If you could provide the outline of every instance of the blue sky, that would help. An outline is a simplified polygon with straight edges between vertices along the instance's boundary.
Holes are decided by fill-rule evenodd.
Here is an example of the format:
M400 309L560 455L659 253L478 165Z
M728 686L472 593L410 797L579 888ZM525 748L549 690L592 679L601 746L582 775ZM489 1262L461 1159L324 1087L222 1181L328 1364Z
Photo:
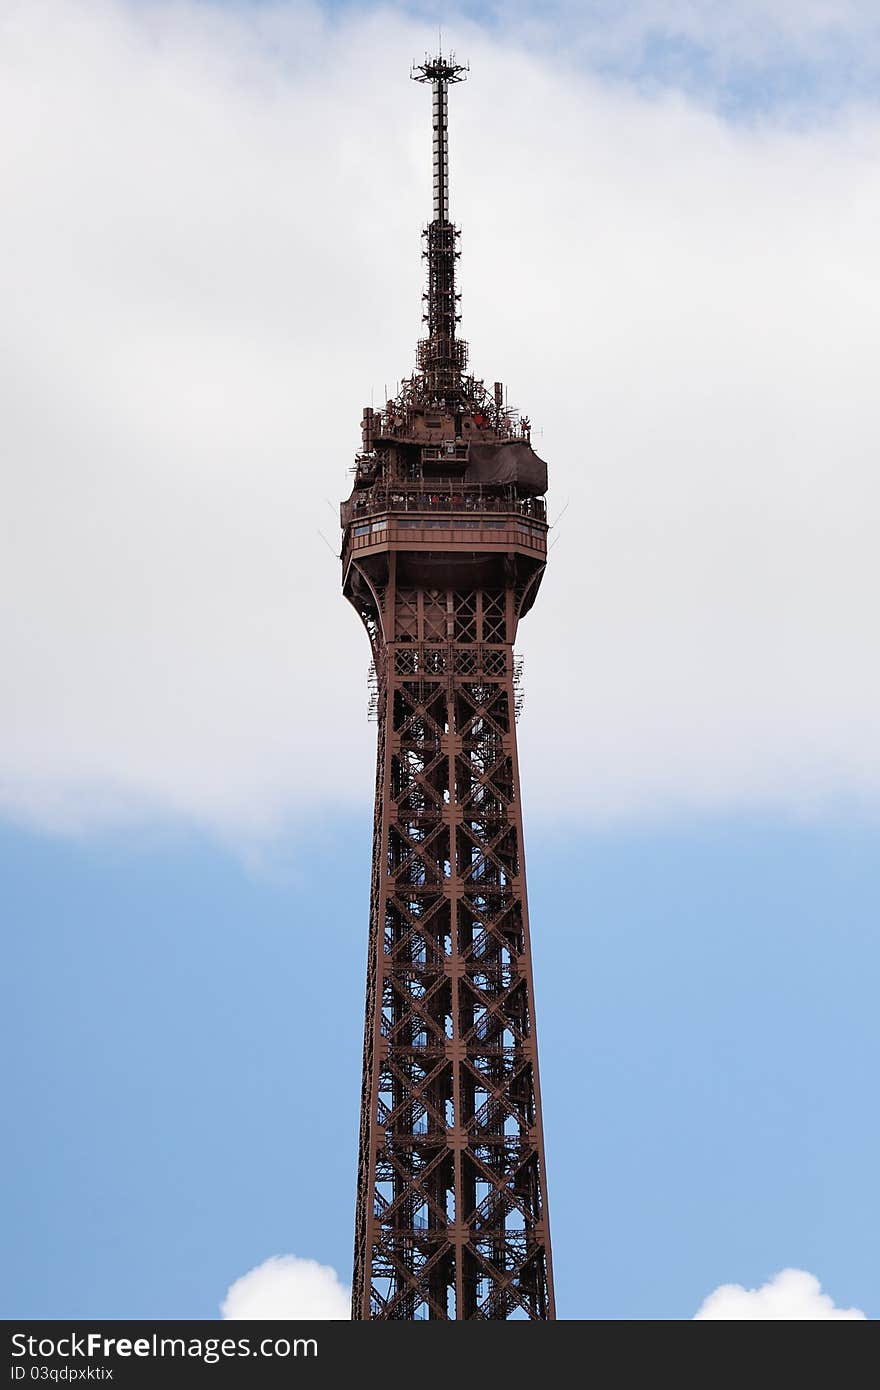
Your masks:
M290 876L255 877L229 856L186 832L78 845L7 831L2 840L11 1007L4 1011L7 1055L18 1055L7 1112L11 1133L4 1150L14 1256L4 1274L3 1306L8 1316L213 1317L229 1282L274 1253L307 1252L346 1272L351 1258L369 837L365 818L348 819L317 842L290 847ZM801 828L755 819L551 839L533 833L529 853L556 1275L562 1317L687 1318L719 1283L757 1284L788 1264L816 1271L837 1302L880 1314L875 1249L880 1123L869 1099L880 1058L875 1009L878 895L875 833L853 824Z
M870 0L738 0L728 5L719 0L627 0L550 0L538 7L528 0L478 1L451 6L412 1L383 8L411 16L437 33L439 22L453 47L463 19L478 24L503 43L512 36L525 38L554 55L563 67L573 59L587 63L592 71L653 93L665 89L683 91L734 119L749 121L783 111L800 119L826 118L836 108L875 99L880 53L880 21ZM363 0L331 0L326 9L342 16L377 8Z
M7 1247L0 1306L5 1317L215 1317L229 1284L274 1255L310 1257L350 1278L370 849L373 727L365 722L367 645L338 593L332 506L344 491L362 402L408 366L418 325L419 229L427 204L425 113L406 81L406 58L432 41L427 7L216 5L89 4L77 14L18 5L2 87L10 254L0 274L11 323L3 348L5 676L0 691L0 875L8 985L2 1025L11 1074L2 1161ZM876 587L876 232L880 217L879 35L868 5L667 5L466 7L445 32L474 68L453 120L453 196L463 229L464 326L490 379L496 365L540 426L561 522L543 594L524 631L523 777L557 1296L562 1317L688 1319L720 1284L757 1287L786 1266L813 1272L837 1304L880 1316L876 1247L880 1126L871 1096L878 1069L880 668L870 636ZM351 122L351 65L367 58L374 75ZM491 148L502 177L471 156Z

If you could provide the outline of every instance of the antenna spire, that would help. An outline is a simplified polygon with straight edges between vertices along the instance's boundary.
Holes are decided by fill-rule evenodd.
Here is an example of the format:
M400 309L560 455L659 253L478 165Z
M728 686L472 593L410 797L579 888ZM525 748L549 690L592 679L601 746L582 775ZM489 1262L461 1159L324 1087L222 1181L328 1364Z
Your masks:
M449 196L448 179L448 85L465 80L469 70L467 65L458 64L453 53L445 59L441 53L431 59L426 56L423 64L413 65L411 76L415 81L432 84L433 134L434 211L434 221L447 221Z
M432 85L433 167L433 219L426 230L428 273L424 318L428 328L428 338L419 343L419 361L429 393L438 399L451 399L459 391L461 372L466 362L467 344L455 341L458 297L455 286L456 240L459 234L449 219L448 97L448 85L464 80L468 71L467 65L458 64L453 53L445 57L439 52L435 58L425 57L424 62L413 66L411 75L414 80Z

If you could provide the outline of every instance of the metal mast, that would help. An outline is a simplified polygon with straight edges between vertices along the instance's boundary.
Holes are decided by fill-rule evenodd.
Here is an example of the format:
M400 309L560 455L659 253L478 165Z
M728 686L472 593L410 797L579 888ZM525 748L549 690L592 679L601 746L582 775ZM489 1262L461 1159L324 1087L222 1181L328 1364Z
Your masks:
M427 391L439 401L453 401L458 397L461 374L467 359L467 344L456 341L456 325L458 321L458 296L455 285L456 244L459 234L449 219L448 86L464 79L467 69L452 58L438 57L413 67L411 76L418 81L432 84L433 162L433 220L425 230L428 283L426 292L424 320L428 329L428 337L419 343L419 364L424 375Z
M341 507L343 590L364 623L372 648L371 709L378 731L352 1315L356 1319L551 1319L554 1307L516 735L522 693L513 645L519 621L534 603L547 558L546 466L531 448L529 421L504 407L501 382L490 391L466 370L466 346L457 336L456 231L448 219L448 88L465 74L453 58L436 57L414 68L413 76L432 85L435 215L427 230L426 338L418 344L418 369L380 410L365 408L351 494Z

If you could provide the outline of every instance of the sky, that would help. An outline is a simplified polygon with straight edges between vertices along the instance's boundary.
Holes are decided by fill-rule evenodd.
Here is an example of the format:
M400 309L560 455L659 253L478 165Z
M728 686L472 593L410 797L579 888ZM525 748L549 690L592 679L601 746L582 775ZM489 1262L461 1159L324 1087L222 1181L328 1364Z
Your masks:
M0 640L0 873L13 1099L3 1153L10 1239L0 1303L6 1317L249 1317L291 1306L343 1317L351 1260L375 729L366 720L368 644L339 593L337 503L347 491L361 409L409 373L420 326L420 229L430 210L429 111L408 64L436 42L435 7L132 0L9 0L0 19L0 147L5 325L0 344ZM869 3L647 3L444 7L443 40L472 66L452 103L452 206L462 232L463 328L475 367L529 414L551 478L552 553L540 600L520 632L527 698L520 731L557 1297L564 1318L823 1317L880 1315L876 1246L880 1128L869 1096L878 1064L880 669L874 613L879 564L875 361L880 343L880 21Z

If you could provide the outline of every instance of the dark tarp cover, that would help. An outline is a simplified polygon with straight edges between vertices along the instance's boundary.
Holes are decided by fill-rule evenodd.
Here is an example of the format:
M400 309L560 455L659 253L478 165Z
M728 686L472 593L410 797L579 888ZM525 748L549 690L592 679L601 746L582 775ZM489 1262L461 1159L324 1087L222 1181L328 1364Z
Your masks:
M490 484L516 484L535 494L543 494L548 489L547 464L535 453L528 443L513 441L499 443L486 444L470 443L465 477L466 481Z

